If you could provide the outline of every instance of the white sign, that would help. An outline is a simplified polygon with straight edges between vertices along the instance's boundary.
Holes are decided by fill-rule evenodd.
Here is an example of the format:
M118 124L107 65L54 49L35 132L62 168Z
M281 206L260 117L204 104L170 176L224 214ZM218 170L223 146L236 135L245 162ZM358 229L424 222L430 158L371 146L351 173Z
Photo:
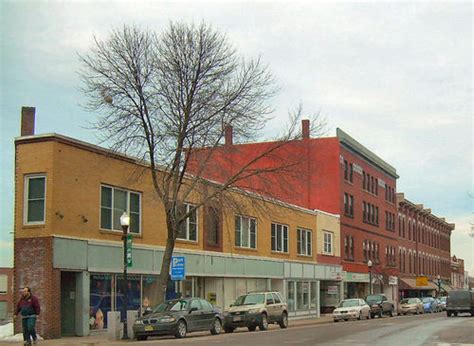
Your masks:
M328 286L327 294L328 293L330 295L337 295L339 292L338 286Z
M391 285L398 285L398 277L392 276L391 277L390 275L388 284Z

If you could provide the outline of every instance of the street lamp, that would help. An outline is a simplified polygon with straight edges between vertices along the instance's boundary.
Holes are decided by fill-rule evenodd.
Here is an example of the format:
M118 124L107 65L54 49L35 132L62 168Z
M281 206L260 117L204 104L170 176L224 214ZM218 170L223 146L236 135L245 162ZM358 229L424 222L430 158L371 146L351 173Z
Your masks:
M128 298L128 289L127 266L127 236L130 218L125 210L120 218L120 223L122 227L123 233L122 237L123 243L123 292L124 296L123 305L124 314L125 318L124 323L123 335L122 339L125 340L129 339L128 335L127 318L127 312L128 306L127 308Z
M372 294L372 268L373 264L371 260L370 259L367 263L369 270L369 294Z
M437 276L438 293L438 298L441 294L441 278L439 274Z

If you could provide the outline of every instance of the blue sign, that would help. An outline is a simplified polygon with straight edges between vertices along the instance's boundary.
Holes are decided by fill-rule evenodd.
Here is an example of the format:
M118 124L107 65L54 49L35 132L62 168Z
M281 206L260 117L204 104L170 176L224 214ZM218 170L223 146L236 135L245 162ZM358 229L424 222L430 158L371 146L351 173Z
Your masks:
M175 281L184 280L186 275L185 268L185 257L183 256L173 256L171 262L171 280Z

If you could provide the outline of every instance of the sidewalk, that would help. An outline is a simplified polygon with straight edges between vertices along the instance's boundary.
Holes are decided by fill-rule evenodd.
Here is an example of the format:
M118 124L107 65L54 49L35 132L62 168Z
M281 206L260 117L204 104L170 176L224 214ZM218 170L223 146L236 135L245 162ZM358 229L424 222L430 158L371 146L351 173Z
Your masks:
M99 333L95 333L89 336L83 337L65 337L58 339L46 340L38 342L39 346L53 345L56 346L90 346L121 345L126 345L136 340L125 341L119 340L108 340L107 332L101 332ZM320 319L316 318L290 319L289 322L289 328L303 326L327 323L333 322L332 315L328 314L329 315L321 315ZM194 335L210 335L209 332L195 332L197 333L192 333L187 337L191 337ZM273 324L269 326L269 330L279 329L279 325ZM0 345L20 345L20 343L6 343L2 344L0 341Z

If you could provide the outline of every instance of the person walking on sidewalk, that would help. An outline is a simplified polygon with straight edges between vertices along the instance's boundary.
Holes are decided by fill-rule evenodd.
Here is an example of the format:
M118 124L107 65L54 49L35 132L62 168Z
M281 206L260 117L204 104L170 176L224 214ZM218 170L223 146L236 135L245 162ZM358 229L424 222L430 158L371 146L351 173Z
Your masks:
M25 345L31 345L31 338L35 344L37 340L36 330L35 332L36 317L40 314L40 306L39 301L36 297L32 295L31 289L28 287L24 287L22 291L22 296L18 302L16 310L15 317L20 313L22 320L23 336Z

